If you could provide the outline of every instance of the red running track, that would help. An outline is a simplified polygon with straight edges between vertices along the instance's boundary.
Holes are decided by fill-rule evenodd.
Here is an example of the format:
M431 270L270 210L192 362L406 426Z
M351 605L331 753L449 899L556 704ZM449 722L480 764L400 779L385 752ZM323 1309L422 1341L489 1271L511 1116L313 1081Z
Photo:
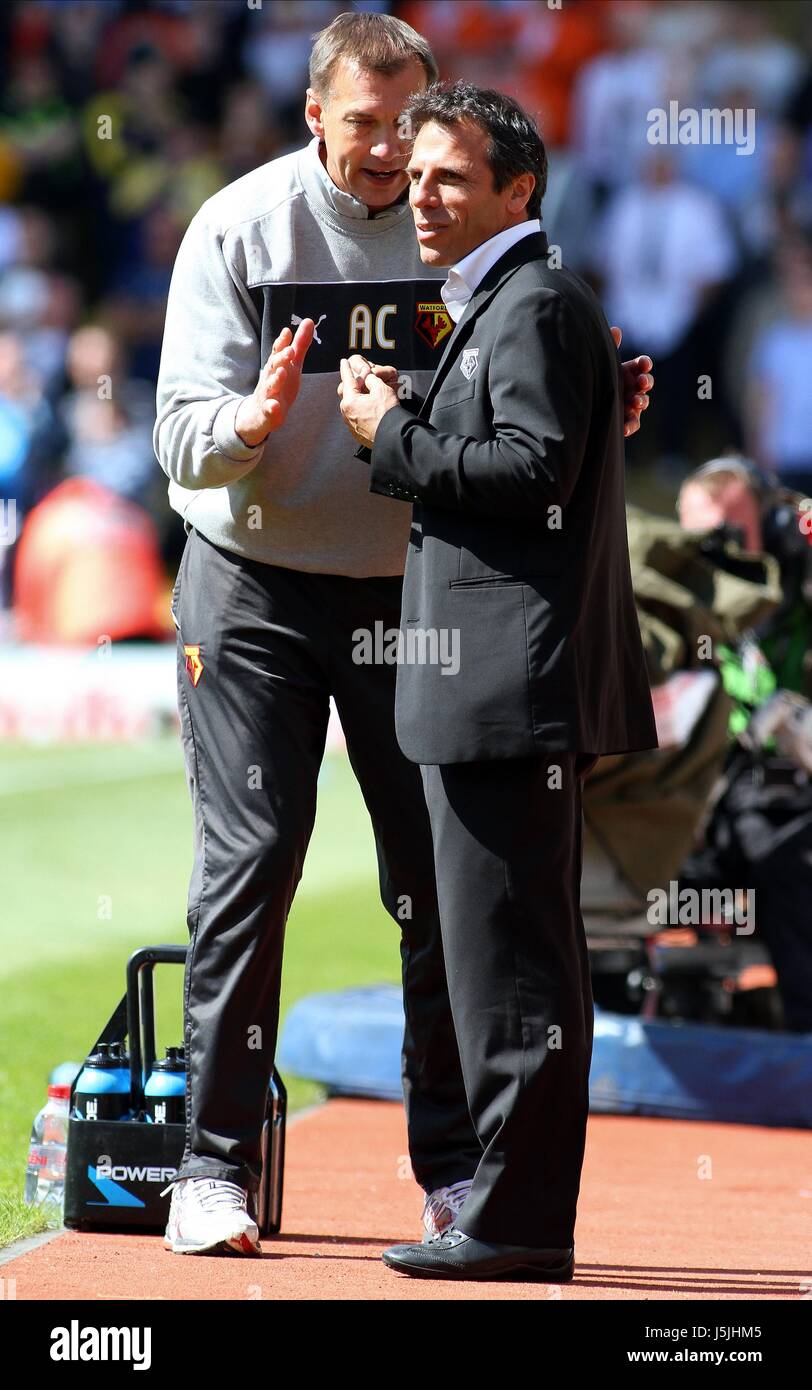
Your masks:
M529 1283L460 1283L411 1279L388 1270L379 1259L384 1246L420 1236L421 1195L409 1174L402 1107L395 1104L355 1100L334 1100L291 1121L288 1132L283 1234L263 1241L263 1258L176 1256L164 1250L161 1236L66 1232L2 1265L2 1278L15 1281L17 1300L111 1300L124 1299L512 1300L560 1298L566 1300L794 1300L812 1297L812 1136L805 1131L608 1116L591 1117L579 1207L574 1282L560 1287Z

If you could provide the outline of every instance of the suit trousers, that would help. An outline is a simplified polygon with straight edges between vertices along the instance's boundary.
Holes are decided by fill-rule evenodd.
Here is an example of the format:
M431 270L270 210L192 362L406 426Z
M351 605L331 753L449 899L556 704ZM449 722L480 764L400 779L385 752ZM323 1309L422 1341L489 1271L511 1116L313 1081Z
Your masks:
M383 904L400 928L400 953L406 1003L402 1066L411 1160L417 1181L428 1191L473 1175L481 1150L468 1111L445 978L430 829L419 770L398 749L394 725L395 665L356 663L354 632L399 626L402 580L395 577L361 579L301 572L254 562L215 545L192 529L188 535L171 604L178 632L178 698L186 771L194 809L195 851L186 912L190 940L184 982L184 1033L187 1059L186 1146L178 1177L208 1176L231 1180L254 1192L259 1185L261 1128L276 1044L284 932L315 818L317 779L325 744L331 693L336 701L352 766L372 819ZM342 937L336 932L334 952L342 951Z
M582 837L582 779L596 759L590 754L554 753L543 757L422 766L421 770L432 827L443 940L451 1004L470 1111L482 1148L471 1191L456 1225L468 1235L484 1240L540 1248L572 1247L586 1135L589 1073L593 1036L593 1005L586 939L580 909Z

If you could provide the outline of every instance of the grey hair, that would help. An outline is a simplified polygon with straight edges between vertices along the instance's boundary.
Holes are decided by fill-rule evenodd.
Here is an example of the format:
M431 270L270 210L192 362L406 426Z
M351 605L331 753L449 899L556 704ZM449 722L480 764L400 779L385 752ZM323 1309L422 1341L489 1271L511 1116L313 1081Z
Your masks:
M402 20L390 15L365 12L347 12L339 15L325 28L315 35L309 62L309 85L323 102L328 98L335 69L340 60L352 61L363 70L390 76L400 71L416 60L423 66L428 84L435 82L440 74L430 46L418 32Z

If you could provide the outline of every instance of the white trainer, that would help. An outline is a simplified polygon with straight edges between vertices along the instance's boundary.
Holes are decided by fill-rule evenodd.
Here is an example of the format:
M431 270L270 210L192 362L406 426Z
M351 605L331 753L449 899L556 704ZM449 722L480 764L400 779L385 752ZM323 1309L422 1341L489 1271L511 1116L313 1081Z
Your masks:
M460 1212L472 1186L472 1180L464 1180L450 1186L437 1189L426 1196L423 1211L423 1243L429 1243L447 1231L454 1223Z
M199 1177L176 1179L161 1192L161 1197L172 1188L170 1211L164 1239L164 1247L174 1253L228 1254L261 1255L258 1227L247 1209L247 1191L234 1182L211 1178Z

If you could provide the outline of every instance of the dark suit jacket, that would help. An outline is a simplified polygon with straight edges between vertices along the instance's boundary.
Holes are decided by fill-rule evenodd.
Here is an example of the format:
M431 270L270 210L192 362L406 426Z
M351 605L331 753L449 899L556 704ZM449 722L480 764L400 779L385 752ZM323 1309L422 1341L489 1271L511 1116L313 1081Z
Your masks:
M414 503L414 519L405 568L401 630L404 638L397 671L396 726L399 744L409 760L429 764L523 757L561 751L603 754L657 748L657 737L630 572L625 512L622 375L619 356L598 300L585 283L566 269L548 267L546 235L532 233L509 250L484 277L447 343L424 402L391 408L380 423L371 453L371 491ZM458 642L459 671L454 672L454 640Z

